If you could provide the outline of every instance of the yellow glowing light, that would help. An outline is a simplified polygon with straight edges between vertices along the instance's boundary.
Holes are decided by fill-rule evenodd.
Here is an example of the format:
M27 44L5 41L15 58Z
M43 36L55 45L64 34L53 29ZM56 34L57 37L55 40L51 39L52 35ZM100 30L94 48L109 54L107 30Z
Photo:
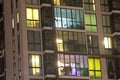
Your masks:
M108 41L106 37L104 39L104 44L105 48L108 48Z
M57 63L58 67L61 67L62 66L63 68L64 64L59 61Z
M39 67L40 66L39 61L39 56L32 56L32 67ZM33 72L34 75L40 72L40 70L35 68L32 68Z
M58 43L62 43L62 40L61 39L57 39L56 42Z

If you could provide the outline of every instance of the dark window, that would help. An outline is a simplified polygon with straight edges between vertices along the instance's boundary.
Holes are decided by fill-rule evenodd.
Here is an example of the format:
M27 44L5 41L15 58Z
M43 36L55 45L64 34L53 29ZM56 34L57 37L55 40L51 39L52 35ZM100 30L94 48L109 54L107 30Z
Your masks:
M105 12L109 12L109 1L111 0L101 0L101 11Z
M42 10L41 16L42 14L41 18L42 16L42 26L52 26L52 15L50 11L52 11L50 7L43 7Z
M49 30L44 30L43 33L43 47L45 51L45 49L49 50L53 50L53 45L54 47L53 43L54 45L53 41L54 43L53 38L53 31Z
M45 69L44 67L45 75L48 74L55 74L55 70L56 72L55 68L56 69L55 65L56 66L55 62L56 64L55 59L55 55L53 54L44 54L44 63Z
M26 0L26 4L34 5L38 5L38 0Z
M18 47L18 52L20 55L20 35L18 35L17 38L17 42L18 44L17 43Z
M58 5L63 6L70 6L79 7L83 7L83 2L82 4L83 0L54 0L54 5L57 5L60 6Z
M85 10L95 11L96 10L95 1L96 0L84 0L84 6Z
M16 0L16 8L18 8L18 0Z
M38 31L28 31L28 50L31 51L40 51L41 47L40 46L41 41L40 43L41 40L40 39L40 32Z
M106 33L110 34L111 32L111 27L110 16L108 15L102 15L102 22L103 28L103 32Z
M41 5L43 3L51 3L51 0L40 0Z
M113 14L112 17L113 30L115 32L120 32L120 14Z
M111 79L115 79L116 76L115 71L115 65L114 60L110 59L108 59L107 62L107 66L108 78Z
M98 36L92 35L88 35L87 37L88 49L88 53L91 54L98 54L99 53L99 49Z
M13 0L11 0L11 14L13 14Z

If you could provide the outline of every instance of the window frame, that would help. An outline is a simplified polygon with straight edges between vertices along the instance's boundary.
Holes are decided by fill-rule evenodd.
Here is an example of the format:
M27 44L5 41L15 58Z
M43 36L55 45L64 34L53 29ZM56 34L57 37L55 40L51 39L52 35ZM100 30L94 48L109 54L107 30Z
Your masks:
M39 14L39 9L37 8L26 7L26 27L31 28L39 28L40 23L39 19L40 21ZM36 18L35 20L33 16L36 14L34 14L36 9L37 13L37 17L36 15L37 20ZM28 10L31 11L31 15L30 12L28 14ZM28 17L31 16L31 19Z
M98 32L98 27L97 27L97 17L95 13L85 13L85 28L87 32ZM94 16L94 19L93 19L92 14ZM89 18L89 20L87 18ZM90 30L88 30L89 28ZM96 21L94 22L94 21ZM95 20L94 19L95 19ZM88 22L89 21L89 22Z
M89 70L89 76L92 78L102 78L102 72L101 63L101 59L96 57L90 57L88 58ZM96 64L95 59L98 59L100 64L99 65L99 69L101 70L96 70L96 66L97 68ZM96 76L97 73L95 72L100 72L100 77ZM90 60L91 59L93 60L93 64L94 65L90 66L91 65ZM91 70L94 74L91 75L90 72ZM91 66L92 69L90 69ZM97 62L97 64L98 64L98 63Z
M27 31L27 39L28 39L28 51L40 51L41 50L41 35L40 35L40 31L32 31L32 30L29 30ZM35 40L36 36L35 36L37 32L39 35L37 37L40 37L38 38L39 39L38 41ZM32 41L29 41L30 38L32 38ZM29 48L32 47L33 49ZM32 34L32 35L29 35ZM33 41L33 42L32 42Z
M41 55L37 54L29 54L28 57L29 70L29 75L36 76L38 76L42 75L42 59ZM36 65L34 66L36 67L32 66L33 64L31 60L33 55L35 57L37 57L35 56L39 57L39 66L37 68ZM35 60L35 58L33 60L34 64L38 64L37 63ZM36 71L38 68L40 72L38 73L36 73ZM35 73L33 73L33 70L32 70L32 72L31 74L31 70L32 69L33 69L35 70Z

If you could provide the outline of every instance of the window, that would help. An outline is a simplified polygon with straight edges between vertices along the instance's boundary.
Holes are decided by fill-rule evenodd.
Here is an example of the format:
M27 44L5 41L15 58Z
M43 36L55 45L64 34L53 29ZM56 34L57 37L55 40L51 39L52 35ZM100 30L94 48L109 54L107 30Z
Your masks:
M41 66L41 56L39 55L29 55L29 74L32 75L41 75L42 71Z
M45 3L50 4L51 2L51 0L40 0L41 5L43 3Z
M20 55L20 35L17 36L17 42L18 52Z
M17 80L16 77L16 64L14 62L13 66L13 70L14 76L13 74L14 78L13 76L14 79L12 80Z
M54 9L55 13L54 11L55 15L55 26L58 28L62 28L75 29L84 29L84 15L82 10L67 9L61 8L56 8Z
M19 16L19 12L17 12L16 16L17 14L16 18L17 26L17 30L19 30L19 21L20 23Z
M41 47L40 46L40 40L41 42L40 37L40 32L38 31L30 31L29 29L28 34L28 50L31 51L40 51Z
M38 0L25 0L26 2L26 4L34 5L38 5Z
M61 75L67 75L72 76L70 75L75 76L88 76L88 61L87 63L88 57L87 56L77 55L72 55L58 54L58 74Z
M56 80L56 78L47 78L44 80Z
M56 32L56 36L57 50L59 51L74 52L86 52L86 42L85 33L79 32L80 33L76 32L72 32L62 31L58 31Z
M115 10L120 10L120 6L118 5L120 5L120 1L118 0L113 0L112 3L112 9Z
M54 5L56 5L60 6L58 5L63 6L72 6L79 7L83 7L83 2L82 4L83 0L54 0Z
M55 74L56 72L56 60L55 62L56 58L55 54L48 53L50 54L44 54L44 73L45 75L50 74Z
M35 9L31 8L26 8L26 15L27 23L27 27L29 27L34 28L39 27L39 14L38 9L33 8Z
M54 39L53 36L54 35L52 30L44 30L43 33L43 49L46 50L53 50L53 48L54 40L52 39Z
M90 58L88 59L89 65L89 74L91 78L101 78L102 77L101 73L101 69L100 60L99 58Z
M12 40L12 50L13 54L13 58L14 60L16 56L15 49L15 40Z
M16 8L18 8L18 0L16 0Z
M97 24L96 21L97 23L96 19L96 15L94 14L87 13L85 14L85 18L86 30L88 32L97 32Z
M49 12L53 10L52 9L51 7L43 7L41 13L42 21L41 25L42 23L42 26L46 26L44 27L49 26L49 27L52 26L52 12Z
M116 76L115 71L115 65L114 60L111 59L107 59L107 66L108 78L111 79L115 79Z
M14 18L12 18L12 33L13 37L14 35L15 23Z
M101 11L105 12L109 12L109 1L111 0L101 0Z
M95 11L96 10L95 1L96 0L84 0L84 6L85 10Z
M112 21L114 28L114 30L112 31L119 32L120 32L120 26L119 28L120 24L120 14L113 14L112 17L111 21Z
M11 9L11 14L13 14L13 6L14 8L13 4L13 0L11 0L11 7L10 5Z
M91 54L98 54L99 53L99 49L98 36L92 35L88 35L87 37L88 49L88 53Z
M112 54L112 41L111 37L104 37L104 41L105 51L106 54Z
M106 33L110 34L111 32L111 27L110 16L108 15L102 15L102 22L103 28L103 32Z
M20 79L22 75L21 72L21 59L19 57L18 62L18 69L19 73L18 74Z

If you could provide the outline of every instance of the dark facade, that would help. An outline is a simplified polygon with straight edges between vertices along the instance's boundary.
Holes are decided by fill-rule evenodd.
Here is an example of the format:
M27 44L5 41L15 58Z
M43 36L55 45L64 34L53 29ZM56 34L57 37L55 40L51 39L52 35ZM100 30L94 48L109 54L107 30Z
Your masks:
M3 1L1 0L0 3L0 80L5 80L5 76L6 78L5 73L5 46L4 42L5 44L4 35L4 10Z

